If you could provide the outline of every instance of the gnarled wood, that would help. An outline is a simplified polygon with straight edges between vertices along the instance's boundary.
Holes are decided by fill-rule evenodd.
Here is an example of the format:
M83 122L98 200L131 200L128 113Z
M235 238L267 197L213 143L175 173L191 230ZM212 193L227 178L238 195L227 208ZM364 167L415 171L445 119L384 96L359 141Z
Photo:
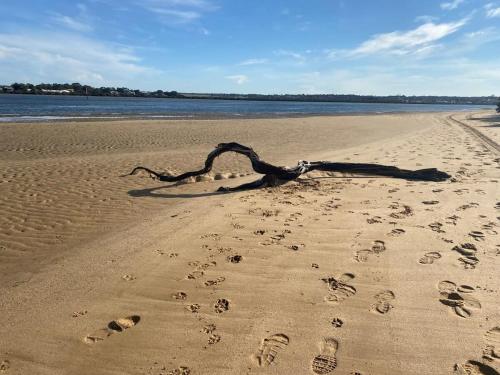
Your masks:
M410 170L400 169L394 166L364 163L340 163L324 161L309 162L300 160L296 167L291 167L275 166L266 162L261 160L257 153L251 148L234 142L219 144L213 151L208 154L204 168L196 171L187 172L176 176L169 175L157 172L145 167L139 166L134 168L130 174L131 176L142 169L161 181L174 182L180 181L187 178L205 174L211 171L215 158L226 152L235 152L248 157L251 162L253 170L260 174L264 174L264 177L259 180L232 188L221 187L218 191L229 191L251 189L268 186L275 186L288 181L296 179L301 175L313 170L337 172L366 175L391 177L409 180L430 181L444 181L451 177L446 173L433 168L416 170Z

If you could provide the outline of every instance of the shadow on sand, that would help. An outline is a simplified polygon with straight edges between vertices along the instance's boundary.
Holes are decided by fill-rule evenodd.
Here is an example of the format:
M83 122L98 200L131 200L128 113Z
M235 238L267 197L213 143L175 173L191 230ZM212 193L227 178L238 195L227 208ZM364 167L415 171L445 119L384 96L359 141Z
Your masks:
M495 128L500 127L500 115L495 115L493 116L476 116L472 117L472 120L479 121L480 121L487 124L488 125L482 125L481 127Z
M134 197L148 197L169 199L180 198L188 199L189 198L197 198L208 197L217 195L221 195L230 193L232 192L226 192L218 191L214 192L192 193L173 193L173 194L158 192L160 190L172 188L177 186L180 184L173 184L171 185L167 185L151 188L136 190L131 190L127 192L129 196Z
M175 183L175 184L159 186L158 187L134 190L127 191L128 196L139 198L142 197L158 198L171 199L180 198L184 199L199 198L228 194L237 192L237 190L231 191L220 191L197 193L171 193L173 194L158 192L159 190L168 189L184 185L180 183ZM320 177L310 177L303 179L298 179L294 181L296 182L305 184L309 181L333 179L344 179L348 180L353 179L378 179L385 178L382 176L322 176ZM290 181L283 181L282 185Z

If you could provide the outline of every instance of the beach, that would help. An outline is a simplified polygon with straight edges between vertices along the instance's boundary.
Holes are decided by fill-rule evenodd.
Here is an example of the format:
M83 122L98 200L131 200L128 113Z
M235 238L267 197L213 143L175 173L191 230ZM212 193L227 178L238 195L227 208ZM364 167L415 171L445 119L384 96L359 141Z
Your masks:
M88 121L28 123L0 123L0 309L3 320L0 335L0 373L11 374L364 374L495 374L500 368L500 281L498 274L500 262L499 118L490 111L473 112L409 113L282 118ZM279 187L229 193L216 193L219 186L234 186L257 179L247 158L229 153L217 158L211 175L179 185L155 181L144 173L125 177L138 164L174 174L201 168L207 155L219 143L233 141L252 147L262 159L273 164L294 166L298 160L378 163L410 169L437 168L453 176L446 182L407 181L402 179L313 172Z

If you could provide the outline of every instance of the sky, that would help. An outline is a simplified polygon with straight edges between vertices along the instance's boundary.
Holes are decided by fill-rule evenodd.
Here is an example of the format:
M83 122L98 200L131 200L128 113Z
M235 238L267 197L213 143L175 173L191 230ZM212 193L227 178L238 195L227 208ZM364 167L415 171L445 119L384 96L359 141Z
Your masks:
M210 93L312 94L431 95L485 96L500 95L500 1L483 0L252 0L26 0L4 1L0 2L0 85L16 82L47 83L78 82L95 86L127 87L131 89Z

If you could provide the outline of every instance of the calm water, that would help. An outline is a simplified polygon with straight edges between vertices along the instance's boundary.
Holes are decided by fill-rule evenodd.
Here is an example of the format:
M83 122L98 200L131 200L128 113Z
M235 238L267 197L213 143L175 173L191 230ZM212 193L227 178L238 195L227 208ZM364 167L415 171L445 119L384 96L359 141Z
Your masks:
M462 111L478 109L492 109L494 106L478 105L447 105L347 103L305 102L285 102L251 101L179 99L91 97L47 96L14 95L0 95L0 121L5 122L34 121L41 121L86 118L121 118L126 117L149 118L198 118L214 116L219 117L254 117L321 114L358 113L374 113L427 111Z

